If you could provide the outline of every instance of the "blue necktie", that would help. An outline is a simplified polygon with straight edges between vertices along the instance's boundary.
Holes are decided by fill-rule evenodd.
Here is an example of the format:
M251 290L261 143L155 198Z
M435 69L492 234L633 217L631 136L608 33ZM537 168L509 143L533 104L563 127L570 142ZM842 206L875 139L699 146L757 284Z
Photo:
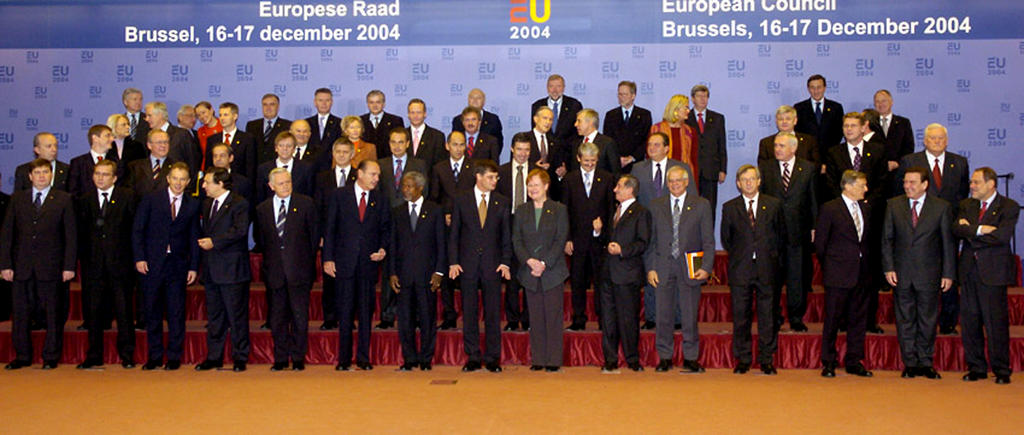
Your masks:
M822 121L822 117L821 102L815 102L815 115L817 123L820 125Z

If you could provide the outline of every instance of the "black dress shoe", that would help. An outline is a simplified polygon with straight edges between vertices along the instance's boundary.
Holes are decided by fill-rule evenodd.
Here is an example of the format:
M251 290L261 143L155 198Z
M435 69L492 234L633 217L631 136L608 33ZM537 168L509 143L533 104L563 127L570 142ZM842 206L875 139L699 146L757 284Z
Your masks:
M295 371L304 371L305 369L305 365L304 361L294 361L292 364L292 370Z
M414 364L409 363L405 363L398 367L397 371L405 372L409 372L413 370L415 366Z
M340 363L336 365L335 370L338 371L351 371L350 364L348 363Z
M58 361L54 361L50 360L52 361L44 361L44 362L41 368L44 370L51 370L56 369L58 365Z
M760 368L763 374L768 375L777 375L777 371L773 364L770 363L760 364Z
M288 362L276 362L271 366L270 371L275 372L287 370L288 366Z
M573 331L580 331L585 330L585 323L574 322L570 324L570 326L566 329Z
M799 321L791 321L790 323L790 327L791 331L796 332L807 332L808 328L803 322L798 320Z
M884 334L884 330L880 327L877 325L873 325L868 327L867 327L866 331L867 333L876 334Z
M704 373L705 369L695 360L684 360L682 372L687 373Z
M373 370L373 366L370 363L366 362L358 362L357 360L356 366L361 370L366 371Z
M606 364L602 366L601 373L604 374L619 374L620 372L618 368L617 364Z
M237 372L242 372L246 371L247 367L247 362L245 361L234 361L232 371Z
M481 366L480 362L474 361L469 361L463 366L461 370L464 372L473 372L481 369L482 366Z
M529 369L531 371L540 371L544 370L544 366L538 365L531 365Z
M178 360L168 360L166 364L164 366L164 370L171 371L177 370L181 367L181 362Z
M921 376L925 377L929 379L941 379L941 375L932 367L919 367L917 370L917 376Z
M857 364L855 365L846 367L846 372L849 374L862 377L872 377L873 373L865 368L862 364Z
M918 375L917 374L917 368L915 367L906 367L901 373L901 378L905 378L908 379L913 378Z
M487 371L494 373L499 373L503 371L499 363L495 362L491 362L493 363L487 363L485 367Z
M963 376L962 380L970 382L986 379L987 377L987 373L975 372L969 372Z
M375 327L375 329L390 329L394 327L394 322L392 321L388 321L382 320L382 321L378 323Z
M321 330L333 330L338 328L339 326L337 321L324 321L319 328Z
M560 372L561 370L559 366L548 366L544 368L546 372Z
M206 360L194 366L196 371L208 371L214 369L218 369L223 367L223 362L219 361L211 360Z
M431 371L432 369L432 363L427 362L425 363L421 363L420 366L420 370L423 371Z
M529 331L530 329L530 323L528 322L521 322L520 325L521 330L524 331Z
M23 361L15 360L5 365L5 370L17 370L25 367L29 367L31 364L27 361Z
M628 368L632 371L637 372L641 372L644 370L642 366L638 363L630 363L632 364L628 364Z
M939 330L939 334L944 335L954 335L957 333L955 325L950 327L940 327Z
M121 363L121 366L126 369L131 369L135 368L136 364L135 364L134 360L128 359L123 359Z
M641 329L646 330L652 330L656 328L656 323L653 321L647 320L641 327Z
M440 331L441 330L448 330L455 329L457 325L455 320L444 320L439 326Z
M734 368L733 373L736 374L744 374L748 372L750 368L750 363L738 363L736 367Z
M518 327L518 322L507 322L506 326L503 329L503 331L515 331Z
M145 371L149 371L154 370L158 368L162 365L160 360L149 360L142 366L141 370Z
M104 366L103 365L102 361L98 361L86 360L76 366L76 369L86 370L96 368Z
M824 365L821 374L822 377L830 378L834 378L836 376L835 371L836 367L836 363L832 362L822 364Z
M996 375L995 378L995 383L998 384L1002 385L1009 384L1010 382L1010 376L1008 375Z
M666 372L670 369L672 368L672 360L670 359L663 359L659 361L659 363L656 368L656 372Z

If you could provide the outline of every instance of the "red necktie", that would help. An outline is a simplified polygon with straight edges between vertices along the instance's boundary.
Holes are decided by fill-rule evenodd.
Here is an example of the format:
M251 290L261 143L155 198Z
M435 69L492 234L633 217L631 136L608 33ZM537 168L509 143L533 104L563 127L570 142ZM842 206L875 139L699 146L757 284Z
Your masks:
M231 135L228 133L224 133L224 143L228 145L232 144L231 143Z
M583 143L588 143L590 142L589 137L584 137L584 139Z
M978 217L978 223L980 224L981 221L984 215L987 210L987 204L984 202L981 203L981 208Z
M701 135L702 134L704 133L704 123L703 114L699 112L698 117L698 124Z
M942 183L942 174L940 170L938 157L936 159L932 171L932 177L936 190L937 191L941 191Z
M103 156L98 156L97 159L97 163L98 163L104 160Z
M916 228L916 226L918 223L919 219L919 215L917 210L918 202L920 201L914 200L912 206L912 226Z
M468 144L468 153L471 158L473 155L475 144L475 138L472 136L470 136Z
M359 213L359 218L360 222L363 222L365 216L366 206L366 192L362 192L358 207Z

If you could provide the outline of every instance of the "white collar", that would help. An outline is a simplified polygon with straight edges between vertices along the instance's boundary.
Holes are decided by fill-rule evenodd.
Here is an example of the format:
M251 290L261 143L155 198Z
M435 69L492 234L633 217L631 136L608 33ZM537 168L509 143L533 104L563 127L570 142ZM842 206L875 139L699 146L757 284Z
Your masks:
M158 129L165 132L169 129L170 123L165 121L165 123Z
M783 163L789 164L788 165L791 170L796 167L795 166L796 155L794 154L795 155L788 160L786 161L779 161L780 165L780 168Z
M685 204L685 200L688 193L684 190L683 194L677 197L671 194L672 193L669 194L670 204L670 211L677 199L681 204Z
M176 194L168 187L167 191L169 195L169 198L174 199L174 198L178 199L180 205L180 202L183 196L184 192L181 194Z
M823 105L824 105L825 99L823 96L821 100L816 100L812 98L809 99L813 102L811 103L819 103Z
M213 199L217 202L219 202L219 206L223 206L224 202L229 194L230 194L230 190L225 190L222 194L215 198Z
M414 209L411 207L415 206L415 210L420 211L422 211L422 205L424 201L424 196L423 198L422 193L419 198L415 201L409 202L410 207L409 210L411 211Z
M846 196L844 192L841 196L841 197L846 204L846 208L849 209L853 208L854 203L858 205L857 211L860 212L859 203L859 201L855 201Z
M112 198L112 193L114 189L115 185L114 187L113 185L107 189L101 189L97 188L98 196L102 202L102 197L103 193L109 194L107 195Z
M629 208L636 199L635 197L624 200L620 204L622 214L623 213Z
M990 196L986 199L981 201L981 204L984 204L991 205L992 201L994 201L994 198L997 196L998 192L996 191Z
M494 193L492 192L486 192L486 193L480 190L479 189L475 184L473 190L474 190L475 198L479 199L483 195L490 195ZM480 201L474 201L478 203Z
M370 192L366 190L361 187L358 183L359 182L355 182L353 183L356 200L358 201L363 193L366 193L368 197Z
M923 204L925 201L927 195L926 191L925 193L921 195L921 197L917 199L911 198L908 196L909 203L913 208L913 204L915 201L920 203L919 204L923 206Z
M226 129L223 130L223 134L228 135L229 135L233 138L236 134L238 129L237 128L237 124L230 132Z
M95 151L90 148L90 153L94 162L96 162L98 158L105 158L105 155L101 154L99 154Z
M289 172L291 171L292 167L294 167L295 161L296 160L292 159L287 162L282 161L279 156L275 161L276 167L280 168L281 167L288 166Z
M463 157L457 160L449 159L452 167L456 166L460 168L462 167L465 156L463 156Z

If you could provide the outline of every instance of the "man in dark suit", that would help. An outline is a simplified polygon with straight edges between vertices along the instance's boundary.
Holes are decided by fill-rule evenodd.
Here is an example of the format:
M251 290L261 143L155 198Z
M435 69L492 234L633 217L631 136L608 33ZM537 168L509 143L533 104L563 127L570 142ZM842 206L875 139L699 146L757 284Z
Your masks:
M470 159L477 160L483 160L487 159L492 160L497 163L500 162L500 146L496 138L480 130L481 116L481 111L474 107L468 106L462 110L462 120L464 127L464 133L467 143L467 149L466 154Z
M169 145L168 158L170 162L185 162L191 171L189 185L194 189L197 184L197 174L201 170L204 160L198 145L192 141L189 135L185 130L170 124L168 120L167 105L162 102L151 102L146 104L146 118L151 130L161 130L167 133L169 138Z
M475 88L470 90L467 96L467 105L478 109L481 113L481 120L480 131L496 138L500 154L502 148L504 143L503 129L500 118L495 114L486 110L485 109L486 96L482 90ZM462 119L463 115L461 113L452 119L452 131L466 132Z
M398 305L398 323L403 359L399 371L410 371L417 367L425 371L431 370L435 347L436 327L436 293L440 288L447 263L445 219L440 206L434 202L425 200L423 193L427 180L421 172L409 171L403 175L401 185L404 201L392 209L393 216L392 247L385 273L389 278L389 287L383 290L397 293ZM416 327L420 331L418 347L416 340Z
M378 163L381 168L379 187L390 205L397 206L405 201L400 185L402 176L405 172L414 171L424 175L428 169L427 165L423 160L409 156L407 152L410 142L407 130L398 126L389 133L388 140L390 150L389 157L378 159ZM376 328L381 329L393 328L395 322L397 298L392 292L382 291L380 300L381 320Z
M198 244L202 250L203 280L205 291L208 323L207 328L207 358L195 367L198 372L222 367L226 334L230 331L232 347L233 372L245 371L250 349L249 338L249 284L251 276L248 247L249 204L242 196L231 192L231 174L223 168L213 168L204 175L203 186L207 195L200 209L201 233Z
M231 164L234 158L233 150L226 144L221 143L219 144L214 144L210 147L212 160L208 169L208 171L215 167L224 169L231 173L231 183L232 187L231 191L243 197L248 201L252 200L252 195L253 191L252 182L242 174L231 171ZM199 190L199 198L204 201L206 197L205 190ZM254 211L253 203L250 203L250 213Z
M245 126L245 132L255 139L255 157L257 165L274 159L275 153L273 140L279 133L290 130L291 121L279 117L280 99L276 94L268 93L262 97L261 102L263 118L249 120Z
M576 99L570 96L564 95L565 81L561 75L553 74L547 78L546 84L547 96L536 101L531 105L531 114L536 113L538 108L545 106L549 107L553 113L553 126L551 131L561 143L570 143L577 138L577 132L573 127L579 111L583 109L583 105Z
M95 188L93 181L93 168L97 162L107 159L118 162L116 151L111 148L113 137L111 129L102 124L91 126L87 135L91 149L86 153L76 157L70 161L69 176L69 191L74 199Z
M894 288L896 321L902 359L905 367L901 376L907 378L922 376L932 379L941 378L932 365L941 291L946 293L952 288L956 270L956 242L952 233L952 209L948 202L938 197L926 195L929 182L929 171L922 167L910 167L904 173L904 189L906 194L888 200L883 229L883 268L888 283Z
M208 140L208 144L224 143L230 145L235 156L231 166L231 172L241 174L252 180L257 179L256 170L258 166L257 143L257 137L237 129L238 105L227 101L219 106L219 120L223 128L223 132L212 135ZM204 161L207 167L212 159L212 147L208 146L207 153Z
M331 146L338 138L342 137L341 130L341 119L331 113L333 102L333 96L332 91L328 88L320 88L315 91L314 102L317 110L316 114L305 119L310 130L311 134L309 144L315 148L325 149Z
M649 110L634 105L636 94L636 84L631 81L622 81L618 83L617 94L619 105L606 113L602 131L613 139L617 145L623 173L629 173L634 163L643 160L645 156L646 142L652 123L652 116Z
M963 376L964 381L975 381L986 378L990 365L997 384L1009 384L1011 372L1009 341L1007 286L1016 285L1016 263L1010 245L1013 240L1020 210L1017 202L996 192L997 174L991 168L983 167L973 171L970 181L971 197L961 202L958 217L953 229L955 235L963 241L959 267L959 280L963 286L960 303L963 344L968 373ZM986 341L988 361L986 359Z
M269 186L269 173L276 168L286 169L292 176L292 188L298 193L308 196L313 194L314 175L312 166L306 162L294 160L296 139L290 132L282 132L275 137L274 143L277 159L260 164L257 171L256 186L256 201L260 204L273 194Z
M125 116L128 118L130 127L130 137L137 142L141 143L145 141L150 128L146 120L146 113L143 112L143 96L142 91L136 88L129 87L123 90L122 97L122 101L125 111Z
M11 370L30 366L33 357L30 324L33 306L38 304L45 312L46 335L42 352L43 369L55 369L61 358L66 306L62 302L62 283L70 280L75 276L77 235L71 195L51 187L51 162L38 157L30 163L29 176L32 188L15 192L0 232L0 278L13 283L13 323L11 332L16 358L4 368ZM31 300L34 293L37 301Z
M969 196L969 179L970 175L969 164L966 157L947 151L948 137L946 128L940 124L930 124L925 128L924 135L925 150L904 156L900 162L898 177L902 178L903 168L920 167L929 169L929 183L927 183L927 195L940 198L950 203L953 215L957 216L959 204ZM956 334L956 326L959 320L959 292L954 288L941 294L941 310L939 316L939 333L945 335Z
M715 256L714 223L711 219L710 205L706 199L687 192L688 174L681 166L668 169L666 176L669 194L652 201L650 208L652 216L652 238L645 255L648 283L657 291L656 320L656 345L659 361L656 371L665 372L671 368L674 349L673 319L678 315L681 319L683 361L683 371L691 373L702 373L705 369L698 363L699 353L699 333L697 325L701 286L711 276ZM701 258L702 262L698 266L696 258Z
M720 113L707 109L709 94L709 90L706 85L698 84L691 89L691 97L694 107L685 121L698 136L698 167L700 171L699 191L701 196L708 200L712 209L712 218L714 219L717 206L717 194L718 184L724 183L726 177L727 161L726 133L724 116Z
M364 141L376 145L377 149L376 156L379 158L386 158L392 154L388 145L388 138L391 131L396 128L405 128L403 119L399 116L385 112L385 96L382 91L375 89L369 92L366 97L366 102L369 112L360 116L364 129L361 138Z
M197 114L194 106L186 104L179 106L176 116L179 128L186 133L191 144L191 149L198 149L203 156L203 149L199 141L198 132L194 129L197 118Z
M429 184L430 169L437 163L445 159L447 155L445 148L445 136L441 131L425 124L426 112L425 102L418 98L414 98L409 101L407 108L410 125L404 129L409 133L411 156L423 160L427 165L428 172L423 173Z
M807 328L802 320L807 308L807 296L811 291L813 268L811 257L813 250L811 239L818 212L816 188L819 165L798 156L799 140L795 134L781 132L773 137L775 142L774 158L761 165L760 169L763 179L760 187L761 193L781 199L785 233L779 245L782 252L779 277L775 281L773 292L773 317L776 333L785 321L782 315L781 291L784 283L787 290L786 307L790 328L793 332L806 332Z
M493 161L479 160L474 163L472 173L476 183L473 189L459 193L454 200L448 245L449 277L453 280L460 277L463 301L463 343L468 359L462 370L468 372L479 370L481 366L481 356L478 318L479 294L483 294L484 319L486 331L486 351L482 359L488 371L500 373L501 342L500 317L501 279L510 280L509 265L512 257L510 211L510 199L494 192L498 179L498 167Z
M804 133L796 132L794 128L797 122L797 112L792 106L782 105L775 111L775 118L778 131L759 140L758 166L764 166L767 162L775 157L776 135L783 133L788 133L793 135L799 140L795 155L814 164L820 168L823 164L815 137Z
M502 165L498 168L499 179L496 190L499 194L512 199L511 213L514 221L515 208L529 200L526 189L526 181L530 172L538 167L529 162L530 148L529 133L517 133L512 140L512 161ZM519 267L525 267L525 263L521 263L519 258L513 256L510 273L512 278L506 283L504 305L506 322L505 331L514 331L521 326L524 331L529 330L529 313L526 299L527 295L517 277Z
M845 320L847 329L845 361L846 373L869 378L873 374L865 368L862 362L865 358L864 344L867 320L868 286L871 282L869 265L872 254L869 250L870 224L870 206L863 200L868 188L867 175L854 170L846 170L840 180L843 191L841 196L824 204L821 209L815 229L814 242L818 258L821 259L825 289L825 320L822 335L821 359L824 367L821 374L825 377L835 377L835 370L838 364L838 353L836 349L836 338L840 323Z
M601 261L605 256L605 246L594 239L592 223L599 218L608 218L615 206L616 195L613 191L616 187L616 181L611 173L597 168L599 150L595 144L585 144L578 149L577 157L580 169L567 174L563 181L564 190L563 197L569 213L570 234L565 249L566 255L570 256L570 276L573 313L570 330L581 330L585 329L588 316L586 312L587 290L592 288L598 290L601 280L600 270ZM599 294L594 300L594 308L603 328L607 326L602 307L604 302ZM634 189L627 189L622 195L628 194L631 199L635 197ZM614 297L612 291L617 290L609 288L609 297Z
M622 167L617 145L611 137L598 133L597 129L599 121L597 112L591 109L582 109L577 114L575 125L579 136L570 142L569 155L577 155L577 151L582 143L594 143L599 149L599 156L598 167L614 175L620 174ZM578 162L570 159L568 163L570 171L579 169Z
M446 220L446 224L450 227L452 210L455 199L460 193L472 189L475 183L475 179L472 174L472 163L470 159L465 157L466 145L465 133L454 131L448 135L446 146L449 158L435 164L431 172L431 182L429 190L433 202L440 204ZM442 322L438 329L453 329L456 325L457 314L454 302L454 289L458 284L455 279L446 278L442 283L441 295L442 307Z
M643 259L650 240L652 223L649 211L637 202L638 180L630 174L620 176L614 188L614 199L620 204L615 208L609 208L605 214L597 216L586 231L594 238L594 254L599 257L598 277L595 281L595 287L601 300L602 346L604 357L603 373L618 373L618 352L620 344L628 367L635 372L643 371L639 361L638 345L639 339L638 318L640 299L640 292L644 282L645 271ZM596 154L591 146L582 146L581 151L590 157L592 168L596 163ZM577 255L582 246L574 243L572 255ZM601 216L609 222L606 227Z
M529 160L541 168L547 171L552 182L549 188L549 197L557 201L564 201L561 195L564 188L562 181L568 171L566 163L569 158L567 145L558 140L550 131L553 121L553 111L546 106L540 106L533 115L533 129L529 131L531 147Z
M830 148L840 144L843 134L842 128L844 112L842 104L838 102L825 99L826 85L826 80L821 74L815 74L807 79L807 89L811 97L793 105L797 112L797 123L795 127L795 131L813 136L816 140L820 156L824 156Z
M336 279L337 293L337 316L339 323L339 342L337 371L348 371L351 365L352 349L353 309L357 307L356 313L359 322L356 366L362 370L372 370L369 354L372 316L374 301L374 287L377 281L380 265L390 248L391 214L387 198L376 188L379 180L380 168L376 161L365 160L359 164L356 182L335 191L329 199L323 247L324 273Z
M321 154L326 148L329 157L331 144L325 144L323 147L310 145L309 141L311 136L309 125L305 120L297 120L298 124L291 123L288 131L296 138L296 147L294 155L295 160L306 162L316 169L320 168L318 165L321 160ZM271 147L271 153L277 153ZM329 159L327 164L329 167ZM277 155L275 154L271 159Z
M316 207L321 230L327 225L326 219L329 200L336 190L348 186L356 181L357 171L351 165L351 160L354 154L354 145L345 138L340 138L334 142L332 153L332 168L318 173L314 191L314 203ZM336 285L334 277L324 274L322 278L322 288L321 302L324 318L319 330L330 330L338 328L336 294ZM297 123L306 121L298 120L293 125Z
M722 221L720 229L722 246L729 254L728 273L733 312L733 338L732 353L738 362L733 372L737 374L745 374L750 368L752 360L751 341L751 305L755 300L758 328L758 358L761 371L768 376L777 373L773 365L774 356L777 346L777 331L774 327L774 288L779 264L779 254L785 235L785 224L782 213L782 203L779 199L759 192L761 178L759 170L751 165L743 165L737 171L737 187L742 194L723 204Z
M270 188L276 195L257 206L256 213L255 231L259 233L264 245L264 268L269 297L274 299L270 316L271 330L274 343L274 362L270 371L280 371L286 369L290 358L293 370L304 371L307 350L308 316L311 288L316 276L315 261L320 239L320 222L313 199L308 196L294 192L291 183L291 174L282 168L276 168L270 172Z
M133 191L127 187L115 186L117 165L114 160L104 160L95 164L93 174L94 188L84 193L76 199L75 208L77 219L79 256L82 270L83 295L88 292L90 296L88 306L83 297L83 309L88 311L92 320L89 327L89 346L85 360L77 368L88 369L103 365L103 331L107 321L106 317L111 303L118 328L116 346L123 368L133 368L135 343L132 289L135 277L132 257L122 248L131 244L131 234L137 200Z
M196 281L199 261L199 201L184 192L189 181L189 170L184 162L176 162L170 166L166 180L167 188L154 191L143 197L137 210L133 227L132 244L136 270L140 273L147 335L148 358L142 369L153 370L159 367L165 355L163 343L163 319L165 309L167 314L168 334L165 370L176 370L180 368L185 335L185 288Z
M68 191L69 185L69 178L70 168L68 164L57 160L58 148L58 143L56 137L52 133L46 132L39 132L33 138L33 151L35 158L41 158L50 162L52 175L51 186L60 191ZM30 189L32 185L30 178L31 167L31 161L16 167L13 192Z
M892 114L893 99L889 90L881 89L874 94L873 101L875 110L879 112L879 120L880 134L886 145L886 151L888 170L893 171L898 167L902 167L899 163L904 157L914 152L915 146L914 131L909 118Z
M155 191L167 189L167 178L171 165L168 161L169 143L169 135L161 130L152 130L147 136L147 147L149 151L149 158L137 160L128 164L125 185L133 190L139 199Z

